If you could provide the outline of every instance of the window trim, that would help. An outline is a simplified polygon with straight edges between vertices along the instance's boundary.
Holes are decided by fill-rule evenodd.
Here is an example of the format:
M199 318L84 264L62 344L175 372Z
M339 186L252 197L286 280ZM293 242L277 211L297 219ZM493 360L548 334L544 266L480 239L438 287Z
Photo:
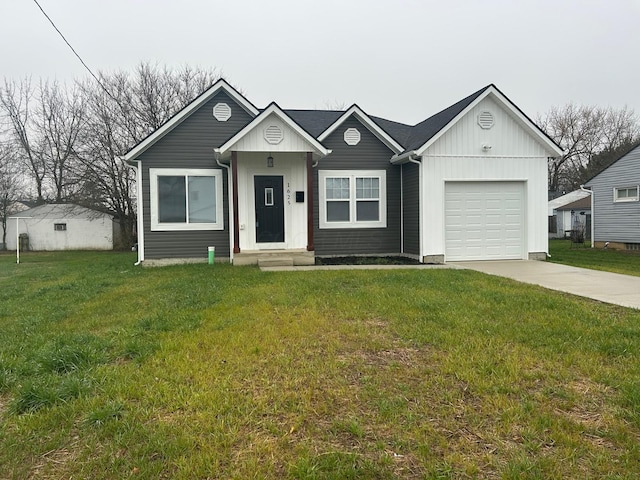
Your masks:
M318 172L319 184L319 229L346 229L363 228L387 228L386 181L386 170L321 170ZM326 179L331 178L346 178L350 178L349 185L350 194L349 197L349 203L350 221L346 222L331 222L327 221L327 216ZM379 178L379 220L375 221L356 221L356 214L357 202L356 195L356 178Z
M150 188L150 227L151 231L182 231L205 230L224 230L223 189L223 174L221 169L184 169L162 168L149 168ZM216 222L210 223L188 223L188 219L186 223L160 223L158 220L159 207L158 202L158 176L200 176L213 177L215 182L216 190L215 201L216 199ZM188 189L186 195L188 199Z
M614 187L613 192L613 199L614 203L623 203L630 202L639 201L640 197L640 186L636 185L629 185L631 186L618 187ZM633 197L619 197L619 191L624 190L628 190L630 189L636 189L636 195Z

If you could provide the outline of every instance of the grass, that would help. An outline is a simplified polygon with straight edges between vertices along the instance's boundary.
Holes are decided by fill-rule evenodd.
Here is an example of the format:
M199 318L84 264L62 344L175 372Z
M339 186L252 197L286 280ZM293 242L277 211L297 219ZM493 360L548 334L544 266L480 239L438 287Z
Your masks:
M573 246L569 240L549 240L549 246L551 257L549 261L573 266L624 274L638 276L640 276L640 251L631 251L608 249L590 248L590 246L580 247Z
M475 272L458 270L339 271L264 273L249 267L195 265L148 269L133 267L133 254L72 252L55 254L26 254L20 266L11 255L0 256L0 478L197 478L380 479L403 478L450 479L636 478L640 466L640 313Z

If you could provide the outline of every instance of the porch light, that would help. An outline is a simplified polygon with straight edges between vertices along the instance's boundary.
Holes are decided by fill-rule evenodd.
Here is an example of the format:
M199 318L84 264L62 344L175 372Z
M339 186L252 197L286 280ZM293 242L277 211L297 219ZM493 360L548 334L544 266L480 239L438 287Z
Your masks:
M274 166L274 159L270 154L267 159L267 167L271 167L270 168Z

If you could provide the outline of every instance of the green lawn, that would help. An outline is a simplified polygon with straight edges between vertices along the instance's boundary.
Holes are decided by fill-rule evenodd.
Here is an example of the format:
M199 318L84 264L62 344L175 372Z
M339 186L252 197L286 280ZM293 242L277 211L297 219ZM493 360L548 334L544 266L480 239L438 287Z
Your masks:
M198 265L145 269L133 266L135 254L107 253L30 254L17 266L13 256L0 255L0 478L289 479L494 478L517 479L580 478L637 479L640 463L640 312L590 301L475 272L459 270L340 271L262 273L257 268Z
M584 247L579 247L573 246L569 240L550 240L549 245L551 257L548 261L580 267L638 276L640 276L640 251L630 251Z

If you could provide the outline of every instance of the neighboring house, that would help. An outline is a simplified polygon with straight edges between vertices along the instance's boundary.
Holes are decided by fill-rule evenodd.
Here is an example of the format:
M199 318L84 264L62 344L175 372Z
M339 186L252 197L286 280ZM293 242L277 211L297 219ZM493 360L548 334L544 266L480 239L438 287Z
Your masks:
M592 235L594 247L603 247L607 242L610 248L615 248L636 250L640 249L640 146L637 146L587 182L586 186L592 190Z
M569 231L573 229L574 219L575 215L572 215L572 211L579 210L577 214L583 217L589 215L589 227L590 225L590 192L582 190L576 190L551 200L548 203L549 229L549 238L564 238L569 236ZM585 224L587 218L583 218L581 223Z
M114 224L110 215L80 206L71 204L44 204L9 216L7 226L7 249L15 251L17 242L16 229L18 224L18 236L28 237L28 250L39 251L62 250L109 250L113 248L113 236ZM21 248L26 247L26 242L23 238ZM16 216L21 218L16 222Z
M261 110L221 79L123 157L137 169L139 262L206 260L208 245L216 248L216 258L231 259L235 264L255 263L260 255L279 253L288 256L292 263L313 263L315 256L376 255L402 255L430 263L465 260L545 258L548 248L546 211L548 158L562 155L561 149L494 85L487 86L415 126L411 126L368 115L356 104L344 111L286 110L274 103Z
M591 240L591 202L590 195L555 209L559 225L558 232L563 234L555 238L577 238L572 236L572 232L577 232L580 234L576 237Z

